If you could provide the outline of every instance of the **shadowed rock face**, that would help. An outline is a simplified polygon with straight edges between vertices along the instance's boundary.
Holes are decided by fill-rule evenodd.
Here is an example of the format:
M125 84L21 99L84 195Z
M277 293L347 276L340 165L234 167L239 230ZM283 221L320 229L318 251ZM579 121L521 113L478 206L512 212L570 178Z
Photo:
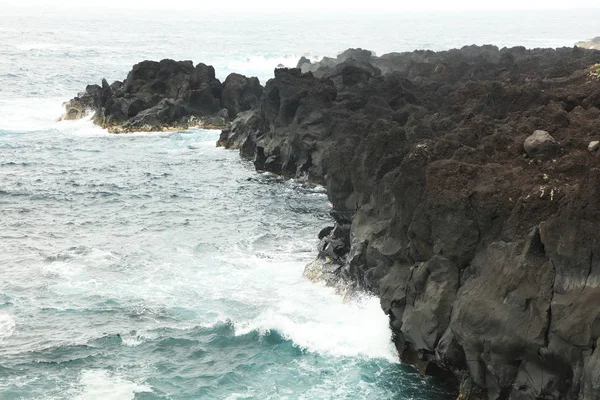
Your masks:
M96 124L116 133L136 131L159 131L164 129L183 128L190 126L198 126L208 128L224 128L237 113L253 108L262 94L262 87L257 78L247 78L238 74L231 74L223 84L216 78L214 68L201 63L195 66L191 61L175 61L166 59L159 62L145 61L135 65L123 82L117 81L110 85L103 79L102 86L94 85L88 86L85 91L65 104L66 110L65 119L79 119L89 112L94 112L93 120Z
M462 380L462 399L600 399L600 356L597 347L600 331L600 152L587 150L590 142L600 139L600 81L590 68L600 61L600 52L575 48L527 50L472 46L444 52L421 51L375 56L363 50L344 52L345 56L312 64L303 62L300 69L277 69L254 110L245 112L222 133L218 145L240 149L242 155L255 160L256 168L290 176L302 176L326 185L337 227L321 231L320 262L311 264L310 276L323 276L331 284L333 275L358 288L376 293L389 317L396 344L402 356L427 370L434 365L453 372Z

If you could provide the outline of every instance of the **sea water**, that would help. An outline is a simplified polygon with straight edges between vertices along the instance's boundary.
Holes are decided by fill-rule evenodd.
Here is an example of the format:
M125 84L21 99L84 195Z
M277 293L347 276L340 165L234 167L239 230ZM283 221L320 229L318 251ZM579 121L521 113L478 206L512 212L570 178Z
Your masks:
M188 59L214 65L221 80L232 71L258 76L264 84L278 64L294 66L300 56L332 56L348 47L364 47L380 53L418 48L443 49L470 44L524 45L530 47L571 45L576 41L597 35L598 12L552 12L347 14L331 12L323 14L240 13L76 10L39 12L32 9L4 8L0 13L0 399L448 399L451 395L432 380L399 363L379 300L366 294L349 301L322 284L314 284L302 277L303 266L314 258L318 230L332 223L324 188L257 172L235 152L214 147L220 132L194 129L180 132L110 135L87 120L56 122L62 111L61 104L90 83L124 78L133 64L144 59Z

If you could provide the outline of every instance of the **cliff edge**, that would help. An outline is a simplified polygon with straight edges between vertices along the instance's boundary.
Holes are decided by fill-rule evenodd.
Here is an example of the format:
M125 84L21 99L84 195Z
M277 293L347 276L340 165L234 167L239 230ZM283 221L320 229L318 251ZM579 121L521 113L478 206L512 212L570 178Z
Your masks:
M389 315L396 345L403 358L426 371L452 371L461 382L461 399L600 399L600 390L600 276L600 80L597 74L600 52L578 48L546 49L504 48L471 46L444 52L418 51L377 56L356 48L314 65L303 59L299 69L277 69L254 109L243 112L222 134L217 145L240 150L242 156L253 159L258 169L295 177L305 177L326 186L336 224L320 232L319 257L309 268L312 277L322 277L332 284L339 281L379 295L383 310Z

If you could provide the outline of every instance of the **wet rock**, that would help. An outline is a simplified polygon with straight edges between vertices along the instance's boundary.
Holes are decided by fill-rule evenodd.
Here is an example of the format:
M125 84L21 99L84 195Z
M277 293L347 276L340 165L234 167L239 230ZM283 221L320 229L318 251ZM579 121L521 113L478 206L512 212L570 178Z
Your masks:
M327 227L322 229L319 233L318 236L319 240L321 240L326 237L329 236L334 229L334 228L332 225L331 227Z
M344 264L344 258L347 254L350 248L349 231L349 227L339 226L341 225L337 224L331 228L329 227L322 230L319 235L320 239L320 242L317 248L320 256L324 258L328 258L333 260L342 265Z
M80 119L93 112L94 108L98 106L100 95L102 88L97 85L88 85L85 90L76 97L63 104L67 112L60 118L66 120L73 120Z
M328 258L319 257L308 265L307 264L302 275L314 282L324 282L328 285L333 286L337 284L340 278L339 272L342 266Z

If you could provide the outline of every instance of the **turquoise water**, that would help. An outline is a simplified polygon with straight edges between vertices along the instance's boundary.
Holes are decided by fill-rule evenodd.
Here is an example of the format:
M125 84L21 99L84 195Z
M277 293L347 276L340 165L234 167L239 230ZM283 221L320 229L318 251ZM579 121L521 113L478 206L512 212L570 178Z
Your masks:
M240 160L236 153L214 147L219 132L197 130L165 134L110 135L84 121L63 124L60 131L0 134L0 156L2 222L0 308L0 387L3 399L32 398L60 398L169 399L332 398L347 399L416 398L424 390L436 399L436 389L427 389L427 380L397 363L385 318L375 298L346 302L331 289L311 283L302 277L303 265L313 258L318 228L330 222L325 190L255 172L251 164Z
M256 172L251 163L239 159L238 153L214 147L219 132L198 130L169 133L110 135L86 121L56 122L63 101L100 78L122 79L133 63L145 58L189 59L214 64L221 79L232 70L268 79L277 64L294 65L301 54L317 58L357 45L381 52L421 47L439 49L473 43L495 43L500 45L559 46L597 35L598 12L358 15L262 15L159 12L36 12L5 8L0 15L0 399L449 399L449 395L431 380L398 363L387 322L375 298L363 296L351 301L302 277L303 266L314 258L318 230L331 223L325 189Z

